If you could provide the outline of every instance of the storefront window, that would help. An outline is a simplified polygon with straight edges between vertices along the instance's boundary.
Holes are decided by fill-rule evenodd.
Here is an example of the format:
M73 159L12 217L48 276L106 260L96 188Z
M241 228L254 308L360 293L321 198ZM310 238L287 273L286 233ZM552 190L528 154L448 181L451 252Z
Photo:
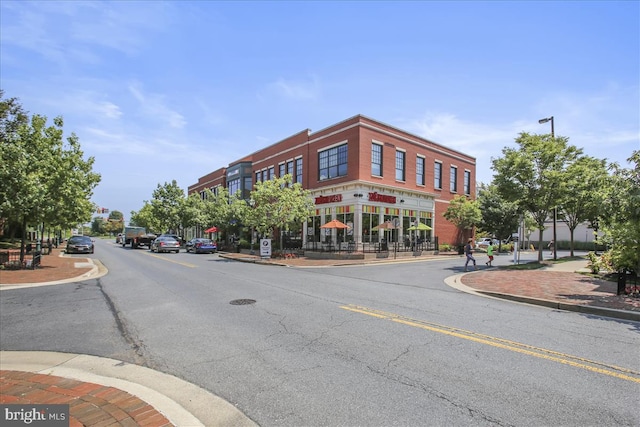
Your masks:
M343 211L352 211L350 212L339 213L336 215L336 219L350 226L350 229L340 230L337 231L338 239L339 242L345 242L354 241L354 216L353 209L349 209L350 205L346 207L339 207L337 210L338 212Z
M365 242L370 243L379 241L379 233L377 230L373 230L379 223L379 216L380 208L376 206L370 206L367 205L363 206L362 221L362 234L363 232L362 241Z

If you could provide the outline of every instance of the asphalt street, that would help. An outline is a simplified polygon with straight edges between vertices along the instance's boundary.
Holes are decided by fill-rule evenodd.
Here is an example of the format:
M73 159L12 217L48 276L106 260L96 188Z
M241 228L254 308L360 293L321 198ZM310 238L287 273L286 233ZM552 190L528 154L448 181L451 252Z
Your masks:
M215 255L151 254L145 250L124 249L109 242L99 241L95 256L109 269L109 275L76 283L1 292L1 350L42 350L99 356L141 365L178 378L226 400L260 426L338 425L640 425L637 409L640 385L615 372L640 371L637 349L640 342L637 323L561 311L474 296L445 285L444 280L461 269L460 258L455 259L345 267L287 268L234 262ZM513 262L501 255L496 263Z

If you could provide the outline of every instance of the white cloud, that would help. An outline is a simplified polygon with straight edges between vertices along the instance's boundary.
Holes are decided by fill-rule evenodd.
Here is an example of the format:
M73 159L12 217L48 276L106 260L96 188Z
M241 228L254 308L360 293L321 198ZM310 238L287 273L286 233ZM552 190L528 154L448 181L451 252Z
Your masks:
M76 62L94 64L102 62L104 57L95 48L100 47L124 53L130 56L137 54L145 45L154 39L148 35L166 30L169 17L167 6L157 2L136 3L132 2L28 2L2 2L2 11L11 17L11 25L4 25L2 42L36 52L51 61L66 67Z
M138 83L133 83L128 86L129 91L139 103L143 113L146 117L155 121L166 123L172 128L180 129L184 127L187 122L183 115L173 110L167 106L163 95L155 94L145 94Z
M304 100L317 99L320 94L320 85L318 80L315 76L309 81L303 81L287 80L283 78L280 78L276 81L269 84L268 87L269 91L276 94L281 97L294 100Z

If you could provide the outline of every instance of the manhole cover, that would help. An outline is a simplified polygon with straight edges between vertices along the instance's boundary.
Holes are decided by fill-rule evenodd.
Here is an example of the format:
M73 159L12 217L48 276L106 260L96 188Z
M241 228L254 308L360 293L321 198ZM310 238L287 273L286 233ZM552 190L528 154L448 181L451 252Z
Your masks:
M235 299L237 300L233 300L229 303L232 305L248 305L256 303L256 300L250 299Z

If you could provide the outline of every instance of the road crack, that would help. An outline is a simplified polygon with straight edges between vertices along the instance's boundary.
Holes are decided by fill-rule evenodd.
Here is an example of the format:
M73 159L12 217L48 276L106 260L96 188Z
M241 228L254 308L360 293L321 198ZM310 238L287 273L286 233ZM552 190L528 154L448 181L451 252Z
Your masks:
M98 289L99 289L104 299L106 304L114 319L118 331L120 335L124 340L132 349L134 362L139 365L152 367L150 362L145 355L144 344L134 337L127 326L125 321L122 317L114 302L104 289L99 278L96 281Z

